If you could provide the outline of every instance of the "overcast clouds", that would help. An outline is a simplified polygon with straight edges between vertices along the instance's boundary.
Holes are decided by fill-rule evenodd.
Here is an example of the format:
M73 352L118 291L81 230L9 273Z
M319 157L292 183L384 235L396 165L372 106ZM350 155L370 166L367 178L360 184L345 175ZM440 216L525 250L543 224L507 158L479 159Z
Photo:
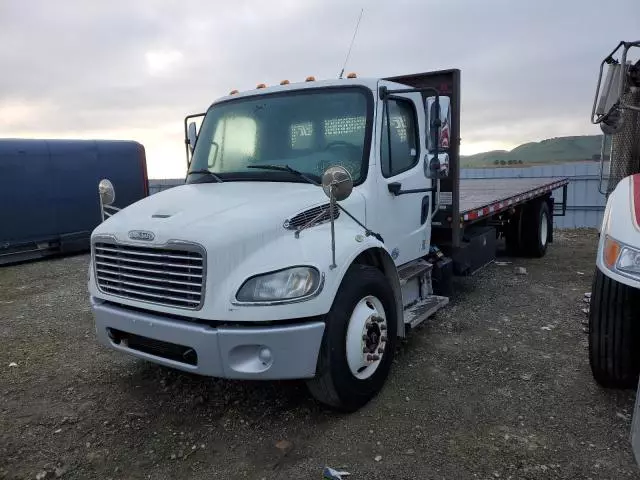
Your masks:
M362 76L386 76L452 67L462 69L462 147L466 153L555 136L600 133L588 123L599 61L621 40L640 40L640 0L613 0L606 2L591 0L410 0L382 1L318 0L230 1L112 0L108 2L72 0L0 0L0 131L4 137L128 138L145 144L151 177L182 176L185 168L181 121L186 114L203 110L217 97L233 89L252 89L258 82L275 83L285 78L295 81L312 74L321 79L338 75L361 7L366 7L348 69Z

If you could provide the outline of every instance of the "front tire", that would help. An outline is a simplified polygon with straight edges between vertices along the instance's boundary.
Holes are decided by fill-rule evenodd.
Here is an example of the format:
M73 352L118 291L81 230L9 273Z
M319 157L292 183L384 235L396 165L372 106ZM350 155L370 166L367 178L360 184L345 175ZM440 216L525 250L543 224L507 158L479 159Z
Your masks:
M396 345L397 331L397 316L395 299L391 286L382 272L374 267L356 264L351 266L345 275L330 311L325 318L326 326L318 360L318 365L315 377L307 382L308 388L313 397L321 403L338 410L349 412L356 411L370 401L382 389L390 370Z
M589 356L592 373L595 379L601 386L609 388L633 388L637 386L640 369L640 326L638 322L637 313L640 306L640 290L628 286L613 280L596 268L595 276L593 282L589 313Z

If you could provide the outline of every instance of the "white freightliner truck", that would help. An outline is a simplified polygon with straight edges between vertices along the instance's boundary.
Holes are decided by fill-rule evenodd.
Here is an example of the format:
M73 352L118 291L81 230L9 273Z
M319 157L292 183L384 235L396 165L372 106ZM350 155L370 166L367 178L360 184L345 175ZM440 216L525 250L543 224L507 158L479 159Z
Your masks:
M596 268L590 296L589 321L589 359L594 378L601 386L617 388L638 388L632 424L632 442L636 459L640 461L640 389L638 382L640 371L640 121L640 59L637 54L640 42L621 42L602 62L592 112L592 123L600 125L604 134L601 158L601 192L607 196L596 258ZM604 178L607 164L609 171L605 189ZM609 144L609 162L605 152ZM608 71L603 75L605 64Z
M202 375L239 379L305 379L313 396L325 404L348 412L360 408L382 388L389 371L397 340L449 302L452 276L472 273L495 259L498 238L504 237L512 253L541 258L552 240L552 215L565 213L567 178L459 180L460 70L448 70L383 79L360 79L355 76L323 81L307 80L230 94L214 102L205 113L185 118L188 170L185 185L169 189L117 211L113 188L106 178L100 185L102 204L115 212L93 232L89 288L98 341L110 348L170 367ZM555 204L551 192L562 187L564 200ZM192 119L202 117L198 132Z

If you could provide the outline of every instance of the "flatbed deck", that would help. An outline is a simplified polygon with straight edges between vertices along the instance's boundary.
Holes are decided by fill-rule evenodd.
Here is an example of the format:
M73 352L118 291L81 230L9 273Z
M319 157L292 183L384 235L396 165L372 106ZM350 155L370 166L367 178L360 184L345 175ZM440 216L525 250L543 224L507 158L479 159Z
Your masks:
M510 178L460 179L460 214L462 222L471 222L507 209L511 207L569 184L569 179L565 177L555 177L553 178Z

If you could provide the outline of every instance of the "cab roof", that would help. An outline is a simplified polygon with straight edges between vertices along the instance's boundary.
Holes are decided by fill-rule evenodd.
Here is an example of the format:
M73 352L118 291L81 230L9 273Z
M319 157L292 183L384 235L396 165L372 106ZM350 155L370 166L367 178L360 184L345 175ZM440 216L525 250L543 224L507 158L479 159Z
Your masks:
M331 79L304 81L282 85L265 86L238 92L221 97L215 100L211 106L234 99L243 98L280 92L305 90L306 89L351 86L358 86L366 88L370 90L375 94L380 85L396 86L400 88L407 86L394 82L390 82L380 78L344 78L340 79Z

